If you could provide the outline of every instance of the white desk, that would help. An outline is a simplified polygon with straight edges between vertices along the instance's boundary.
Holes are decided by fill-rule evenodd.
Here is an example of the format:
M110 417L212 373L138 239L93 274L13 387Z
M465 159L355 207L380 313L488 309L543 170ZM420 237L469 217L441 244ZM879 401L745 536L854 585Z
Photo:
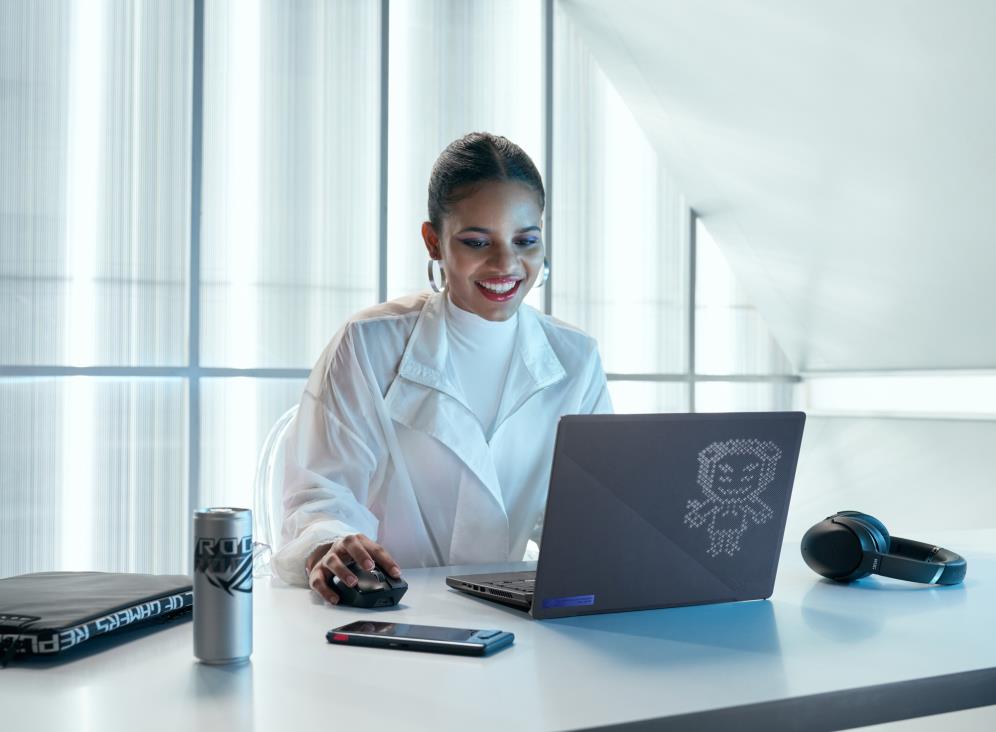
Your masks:
M249 665L216 669L194 662L190 621L134 633L130 642L92 641L93 649L65 662L33 662L0 670L3 730L248 730L252 729L395 730L468 728L474 730L560 730L651 720L628 728L774 728L821 729L907 717L996 702L996 531L969 535L926 538L967 554L970 571L963 587L938 588L870 578L850 588L820 579L803 564L796 544L786 543L772 600L544 621L449 590L442 580L454 567L407 571L410 588L399 609L369 612L328 607L311 599L310 592L265 579L256 583L254 652ZM501 628L515 632L515 644L487 659L328 645L323 634L333 626L368 617L426 624Z

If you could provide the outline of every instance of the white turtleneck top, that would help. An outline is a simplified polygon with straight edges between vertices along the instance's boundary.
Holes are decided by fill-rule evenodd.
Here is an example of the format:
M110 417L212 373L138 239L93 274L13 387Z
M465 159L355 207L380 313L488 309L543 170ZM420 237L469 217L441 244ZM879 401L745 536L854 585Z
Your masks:
M517 310L511 318L504 321L490 321L453 304L447 292L445 299L445 313L450 359L456 381L462 389L466 403L477 417L486 437L490 438L499 407L514 348L519 314Z

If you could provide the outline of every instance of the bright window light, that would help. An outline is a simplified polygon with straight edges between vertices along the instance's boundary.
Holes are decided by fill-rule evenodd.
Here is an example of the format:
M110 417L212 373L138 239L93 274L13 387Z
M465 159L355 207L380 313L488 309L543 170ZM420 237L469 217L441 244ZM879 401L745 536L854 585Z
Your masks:
M827 413L842 413L866 416L889 415L962 418L967 417L996 417L996 373L964 373L934 372L910 374L894 373L820 376L806 376L803 383L807 411Z
M66 215L66 251L71 279L66 306L66 352L71 365L91 365L94 359L96 298L95 287L98 227L97 222L99 187L93 183L101 177L102 110L104 101L105 2L93 2L85 7L79 2L72 7L69 66L71 73L67 150ZM94 453L93 430L95 418L94 383L91 379L75 378L67 391L66 418L63 425L66 464L72 466L71 481L64 486L62 506L62 568L66 570L89 569L93 559Z

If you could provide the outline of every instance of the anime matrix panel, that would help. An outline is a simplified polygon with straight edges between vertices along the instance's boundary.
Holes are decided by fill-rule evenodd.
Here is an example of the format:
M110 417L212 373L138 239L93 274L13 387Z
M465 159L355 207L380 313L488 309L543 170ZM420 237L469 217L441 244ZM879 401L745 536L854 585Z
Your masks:
M803 412L743 412L702 414L585 415L563 416L559 425L531 614L538 618L765 598L772 592L805 419Z

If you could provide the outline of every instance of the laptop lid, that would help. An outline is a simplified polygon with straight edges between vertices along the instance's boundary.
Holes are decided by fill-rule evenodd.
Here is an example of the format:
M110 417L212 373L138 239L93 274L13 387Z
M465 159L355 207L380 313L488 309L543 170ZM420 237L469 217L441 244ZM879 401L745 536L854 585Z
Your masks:
M618 415L566 415L559 421L531 614L541 618L765 598L772 592L805 419L803 412L743 412L725 413Z

